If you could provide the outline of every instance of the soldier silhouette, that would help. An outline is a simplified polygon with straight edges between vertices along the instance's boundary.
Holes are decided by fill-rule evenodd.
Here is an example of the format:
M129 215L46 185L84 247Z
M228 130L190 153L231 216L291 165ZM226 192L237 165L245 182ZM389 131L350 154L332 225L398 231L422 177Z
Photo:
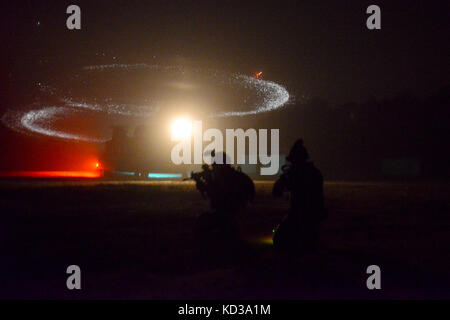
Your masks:
M202 194L209 198L212 211L203 214L197 219L196 230L197 235L203 240L212 240L209 238L218 238L222 237L228 239L237 235L237 218L244 210L248 202L253 200L255 191L253 181L244 173L232 167L227 160L227 156L224 152L216 155L215 151L212 151L211 156L217 158L222 156L222 164L214 161L211 166L205 165L202 166L202 171L198 173L191 173L191 178L195 180L197 188Z
M275 232L273 239L275 248L285 251L296 251L300 253L312 252L316 249L318 238L318 228L321 222L326 218L327 214L324 206L323 187L323 178L321 173L309 159L308 153L306 149L303 145L302 139L298 139L295 143L286 159L291 164L283 167L283 172L279 178L275 183L273 189L273 195L276 197L281 197L284 191L289 191L291 208L287 216L279 226Z
M223 152L218 154L219 158L222 154L223 159L222 163L212 162L211 183L208 195L211 201L211 205L212 209L220 213L225 213L229 215L238 215L246 206L248 201L252 201L253 195L249 194L248 185L249 187L248 180L250 180L253 187L253 183L248 176L230 165L226 154ZM211 156L215 157L215 152L213 151Z

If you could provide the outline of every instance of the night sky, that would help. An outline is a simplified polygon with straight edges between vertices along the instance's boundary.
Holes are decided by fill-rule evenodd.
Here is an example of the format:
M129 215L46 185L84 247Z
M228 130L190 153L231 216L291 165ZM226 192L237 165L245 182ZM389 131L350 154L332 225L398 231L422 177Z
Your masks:
M270 117L274 127L285 128L286 146L297 136L306 135L319 162L331 172L340 171L322 160L341 142L355 135L366 123L372 131L380 125L370 122L361 123L350 133L345 133L347 126L323 129L311 123L322 122L321 117L332 117L329 110L341 109L348 103L354 104L342 118L346 120L363 118L382 119L382 114L371 116L360 106L372 99L394 99L399 95L411 94L416 99L427 99L449 85L449 1L222 1L29 1L3 1L1 9L2 46L0 50L1 78L3 90L0 96L2 111L32 101L36 83L42 77L51 77L87 65L118 63L145 63L165 65L184 65L215 69L251 75L262 69L265 78L285 86L294 99L288 109ZM66 7L72 3L80 5L82 14L82 29L78 31L66 30ZM370 31L366 27L366 7L371 4L380 5L382 15L382 29ZM35 141L31 142L2 128L2 143L13 153L19 140L32 149ZM415 117L411 123L417 123L423 116L424 100L412 104L416 109L400 118ZM439 109L420 130L429 131L434 118L441 119L449 113L439 114L444 109L441 98L437 104ZM299 133L292 128L291 118L309 119ZM251 118L255 126L267 126L269 116ZM2 156L2 167L17 163L15 156ZM417 156L410 150L417 149L415 145L396 153L400 156ZM406 143L399 137L385 154L394 154L393 149ZM357 152L365 152L361 144L342 147ZM302 105L323 105L322 109L299 108ZM325 140L336 139L336 131L342 137L328 145ZM397 118L388 112L387 117L395 123ZM345 159L350 154L339 147ZM415 130L414 125L408 122L407 129ZM433 138L439 131L430 135L429 140ZM392 136L380 134L386 139ZM429 152L422 148L421 153Z

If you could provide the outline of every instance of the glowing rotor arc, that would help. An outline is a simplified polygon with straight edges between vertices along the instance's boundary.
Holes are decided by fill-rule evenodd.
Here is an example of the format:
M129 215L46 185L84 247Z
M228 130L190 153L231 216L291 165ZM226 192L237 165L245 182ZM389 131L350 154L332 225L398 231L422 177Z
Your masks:
M147 104L140 105L134 104L116 104L108 102L97 104L90 103L83 101L75 101L70 97L63 97L60 99L62 106L41 106L37 109L29 110L15 116L16 119L12 121L10 115L2 118L3 122L10 127L19 131L25 131L63 139L93 142L103 142L107 140L102 138L85 136L55 129L52 125L56 117L63 116L72 112L96 112L105 113L109 115L130 116L136 117L149 116L160 110L154 106ZM225 111L214 113L209 115L211 118L243 116L253 115L271 111L281 108L289 101L290 97L286 88L274 82L244 75L235 75L209 70L196 69L196 72L211 76L220 77L229 82L230 84L255 91L257 95L261 97L262 101L251 110L233 111ZM102 71L118 69L129 71L147 69L168 72L183 72L180 67L139 64L110 64L110 65L85 66L82 70L93 71Z

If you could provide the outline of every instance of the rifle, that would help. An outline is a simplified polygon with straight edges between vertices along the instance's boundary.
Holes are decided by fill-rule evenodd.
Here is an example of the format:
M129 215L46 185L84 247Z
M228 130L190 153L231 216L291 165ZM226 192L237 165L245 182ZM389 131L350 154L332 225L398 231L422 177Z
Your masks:
M182 181L193 180L195 181L197 190L199 190L203 198L206 198L207 187L205 179L205 171L197 172L195 172L191 171L190 177L182 179L184 180Z
M276 181L274 184L272 192L273 196L279 198L277 197L282 197L283 193L288 186L289 177L289 173L291 166L287 165L283 165L281 171L282 169L282 173L280 176Z

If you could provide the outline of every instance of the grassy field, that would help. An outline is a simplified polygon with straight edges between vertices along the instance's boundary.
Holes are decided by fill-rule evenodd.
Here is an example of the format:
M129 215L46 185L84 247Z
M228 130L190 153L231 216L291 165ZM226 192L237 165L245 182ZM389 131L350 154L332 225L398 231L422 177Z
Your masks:
M196 217L208 210L208 202L202 199L192 182L16 182L0 181L1 227L1 253L0 298L123 299L213 299L218 298L241 299L371 299L450 298L450 186L446 184L325 183L326 205L330 215L321 228L320 247L317 254L301 257L285 256L274 252L271 241L272 230L281 220L289 208L288 199L273 199L271 195L272 182L256 182L257 197L240 220L241 241L226 250L203 251L195 244L193 230ZM82 272L82 290L66 290L66 267L73 264L80 265ZM381 267L382 290L367 290L366 285L366 267L373 264Z

